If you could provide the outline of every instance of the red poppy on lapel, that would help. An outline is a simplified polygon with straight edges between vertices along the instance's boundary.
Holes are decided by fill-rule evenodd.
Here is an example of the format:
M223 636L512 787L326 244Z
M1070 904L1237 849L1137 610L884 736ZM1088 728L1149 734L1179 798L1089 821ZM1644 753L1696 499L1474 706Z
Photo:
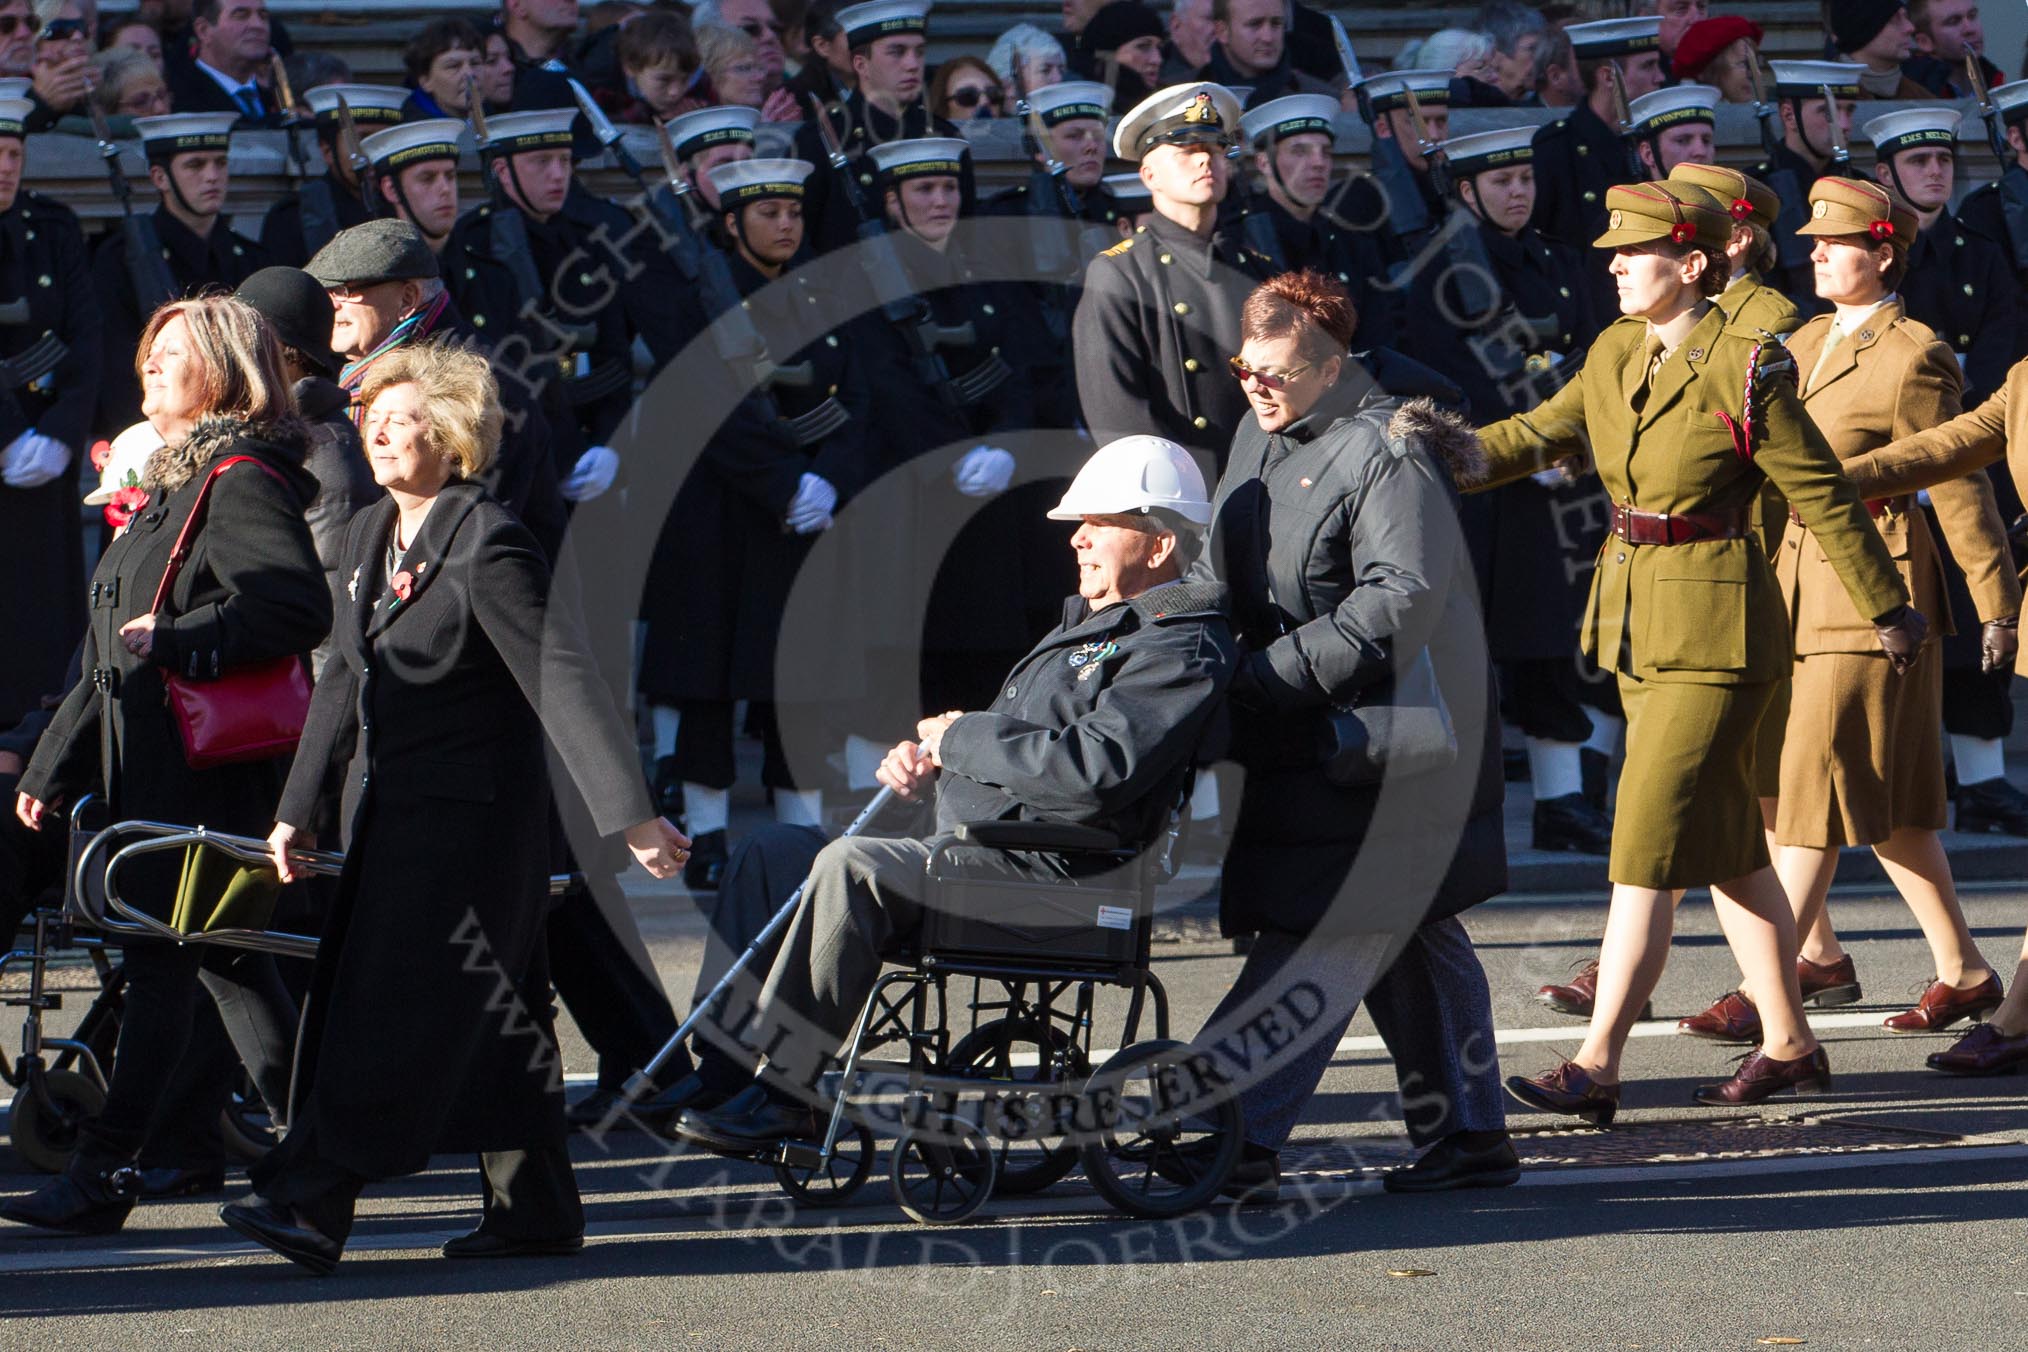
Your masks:
M395 605L410 598L415 580L413 573L405 569L396 572L390 580L390 587L396 598Z

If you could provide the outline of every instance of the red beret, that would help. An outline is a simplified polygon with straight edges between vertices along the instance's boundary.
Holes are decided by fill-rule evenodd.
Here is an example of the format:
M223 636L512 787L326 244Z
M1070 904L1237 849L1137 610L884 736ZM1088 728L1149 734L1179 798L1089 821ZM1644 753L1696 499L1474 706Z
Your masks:
M1691 25L1681 38L1671 61L1672 74L1685 79L1695 79L1720 52L1740 38L1750 38L1757 46L1764 37L1764 29L1758 24L1743 17L1727 15L1708 18Z

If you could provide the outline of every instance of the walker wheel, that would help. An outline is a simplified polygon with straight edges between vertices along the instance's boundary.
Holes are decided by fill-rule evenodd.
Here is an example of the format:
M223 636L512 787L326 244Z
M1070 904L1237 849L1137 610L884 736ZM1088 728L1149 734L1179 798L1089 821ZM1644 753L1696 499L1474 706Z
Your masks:
M875 1155L873 1132L867 1124L848 1118L841 1125L840 1133L829 1160L806 1167L779 1161L772 1166L778 1184L800 1207L821 1208L841 1206L866 1182L871 1173ZM808 1148L814 1154L816 1145Z
M81 1122L102 1110L106 1096L95 1081L78 1072L50 1070L39 1075L40 1089L33 1078L16 1094L10 1112L10 1133L13 1147L30 1166L42 1172L61 1173L67 1167L78 1144L78 1128Z
M1243 1142L1243 1114L1234 1088L1197 1049L1178 1041L1153 1039L1118 1051L1087 1083L1077 1109L1074 1138L1078 1142L1085 1172L1095 1188L1116 1210L1141 1218L1160 1219L1181 1215L1216 1199L1238 1162Z
M955 1224L972 1216L991 1195L997 1168L995 1152L982 1130L969 1120L947 1113L929 1112L903 1131L891 1157L890 1180L896 1201L910 1218L922 1224Z
M969 1090L962 1096L943 1094L939 1105L946 1113L958 1112L980 1125L993 1144L996 1167L995 1190L1008 1194L1029 1194L1050 1186L1077 1165L1077 1150L1065 1137L1075 1112L1076 1092L1069 1086L1090 1075L1089 1061L1064 1030L1050 1025L1045 1037L1040 1017L1018 1016L990 1021L967 1033L952 1049L940 1073L976 1077L985 1083L975 1105Z

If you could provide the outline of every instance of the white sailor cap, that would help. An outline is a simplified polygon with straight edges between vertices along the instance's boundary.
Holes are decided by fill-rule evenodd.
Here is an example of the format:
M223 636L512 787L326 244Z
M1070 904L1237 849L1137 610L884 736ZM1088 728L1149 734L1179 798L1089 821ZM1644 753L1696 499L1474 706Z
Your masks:
M32 77L0 77L0 100L29 99L32 90L33 82Z
M457 160L460 155L460 140L466 125L457 119L437 118L405 123L369 134L361 139L361 150L376 168L397 173L410 165L433 160Z
M1226 87L1217 83L1200 81L1166 87L1143 99L1120 120L1113 133L1112 152L1119 158L1138 162L1149 149L1162 144L1214 144L1230 147L1235 141L1241 120L1241 101Z
M32 113L35 105L32 100L24 98L0 98L0 137L25 137L25 122Z
M1940 146L1954 150L1962 117L1958 111L1947 107L1921 107L1885 114L1867 121L1862 130L1865 137L1873 142L1877 157L1884 160L1902 151L1920 146Z
M729 210L769 198L802 199L805 193L805 183L815 167L805 160L784 158L752 158L714 166L707 175L720 200L721 210Z
M1774 83L1774 95L1779 98L1801 98L1820 97L1827 86L1835 96L1842 98L1857 98L1860 93L1860 78L1865 70L1864 64L1813 60L1772 60L1768 62Z
M1532 163L1534 152L1534 133L1539 129L1531 124L1476 133L1449 139L1441 143L1440 148L1453 180L1460 180L1487 171Z
M926 34L928 14L931 6L928 0L870 0L837 10L835 21L846 38L850 48L857 49L888 37Z
M543 149L570 148L574 146L573 125L580 111L574 106L568 107L505 113L486 119L491 149L498 153L513 154Z
M1100 182L1120 211L1128 213L1137 214L1152 207L1152 193L1137 171L1105 175Z
M753 144L760 115L759 109L743 105L720 105L703 108L679 115L664 124L679 158L686 159L713 146L730 143Z
M319 85L306 91L304 97L320 126L335 127L338 116L338 102L342 96L356 125L389 126L400 122L411 91L395 86L349 83Z
M962 172L962 160L970 149L966 139L955 137L924 137L892 140L874 146L867 152L879 173L891 182L926 176L956 176Z
M1660 16L1647 16L1606 20L1566 25L1562 31L1570 40L1575 56L1581 60L1594 60L1659 50Z
M1992 87L1990 93L1991 102L2002 114L2005 121L2010 124L2028 119L2028 78Z
M1331 137L1340 105L1335 97L1318 94L1293 94L1271 100L1245 113L1241 122L1243 138L1249 145L1265 139L1280 140L1297 135L1315 133Z
M165 160L184 152L224 150L229 148L230 134L242 115L233 111L213 113L187 113L135 118L134 125L146 157L152 160Z
M1110 116L1113 94L1112 87L1097 81L1068 80L1044 87L1029 94L1026 102L1047 127L1054 127L1068 121L1083 119L1105 120Z
M1420 105L1446 105L1450 102L1453 72L1447 69L1418 69L1393 71L1363 79L1353 87L1370 119L1379 113L1408 107L1408 94L1412 89Z
M1670 128L1688 123L1714 124L1715 109L1723 94L1715 87L1694 82L1665 88L1642 95L1631 101L1628 108L1628 117L1631 129L1637 135L1654 135Z

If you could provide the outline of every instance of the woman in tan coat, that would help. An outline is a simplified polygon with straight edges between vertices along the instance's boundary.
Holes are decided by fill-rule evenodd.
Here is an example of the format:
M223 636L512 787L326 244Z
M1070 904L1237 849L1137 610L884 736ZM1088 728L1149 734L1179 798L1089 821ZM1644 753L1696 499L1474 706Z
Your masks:
M1767 1038L1730 1081L1698 1090L1699 1102L1737 1105L1828 1082L1828 1061L1803 1020L1795 974L1795 921L1772 870L1755 803L1754 734L1791 662L1786 615L1752 517L1763 484L1771 478L1817 533L1860 612L1873 618L1882 647L1912 658L1926 628L1865 510L1797 401L1782 348L1733 331L1710 298L1725 286L1732 219L1713 196L1690 186L1646 183L1608 191L1609 230L1596 244L1615 251L1611 264L1623 317L1595 342L1583 369L1545 404L1482 431L1491 487L1589 451L1612 505L1613 532L1599 556L1581 636L1586 653L1616 673L1628 719L1628 760L1619 785L1610 867L1613 884L1590 1031L1576 1056L1544 1075L1507 1082L1514 1096L1541 1110L1609 1122L1619 1105L1619 1060L1629 1030L1665 965L1675 904L1686 887L1711 886L1724 930L1766 1016Z
M1908 674L1895 675L1811 532L1792 520L1777 555L1777 575L1793 619L1797 660L1780 764L1777 869L1797 918L1801 944L1797 976L1805 999L1833 1005L1859 998L1858 976L1829 924L1825 901L1842 845L1870 845L1914 914L1932 950L1937 975L1915 1008L1885 1020L1890 1032L1922 1032L1985 1013L2001 1002L2001 984L1970 938L1939 837L1946 804L1940 743L1941 667L1938 644L1926 643ZM1895 293L1919 222L1913 208L1881 184L1824 177L1811 189L1812 219L1800 229L1817 240L1812 258L1818 294L1837 308L1804 324L1788 344L1802 374L1803 405L1843 461L1958 415L1962 377L1953 352L1926 327L1906 317ZM2021 600L2001 519L1984 474L1937 484L1930 498L1965 570L1982 622L2013 621ZM1869 500L1868 508L1919 610L1938 619L1934 639L1950 620L1935 541L1912 497ZM1718 1040L1751 1041L1760 1030L1748 997L1734 991L1678 1028Z

